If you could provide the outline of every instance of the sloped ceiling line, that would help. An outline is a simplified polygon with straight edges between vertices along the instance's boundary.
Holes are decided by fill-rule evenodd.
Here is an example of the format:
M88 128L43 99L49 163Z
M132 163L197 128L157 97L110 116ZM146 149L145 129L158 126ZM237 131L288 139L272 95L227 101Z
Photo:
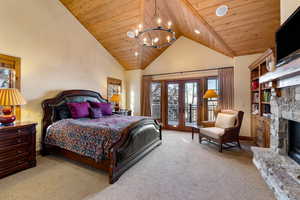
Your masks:
M231 57L254 53L262 52L269 48L274 46L275 41L274 34L280 23L280 0L177 0L157 0L161 17L165 21L172 20L172 28L176 33L176 37L184 36L223 54ZM168 48L158 49L144 48L135 41L126 36L127 32L136 28L141 23L148 27L155 26L153 19L154 0L60 0L63 4L80 22L118 61L126 70L139 69L144 69ZM216 17L215 12L216 8L222 4L226 4L230 8L227 15L223 17ZM200 35L195 33L196 29L200 31ZM134 54L138 51L138 57Z

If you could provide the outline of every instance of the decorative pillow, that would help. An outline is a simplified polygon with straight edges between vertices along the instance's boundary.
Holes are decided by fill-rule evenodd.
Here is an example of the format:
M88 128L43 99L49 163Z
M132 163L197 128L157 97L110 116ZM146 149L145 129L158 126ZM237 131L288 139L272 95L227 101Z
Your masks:
M102 115L112 115L112 105L109 103L103 103L93 102L89 102L91 106L91 107L96 108L100 108L102 113Z
M90 117L94 119L95 119L99 118L103 116L102 113L101 108L95 108L91 107L89 108L90 112Z
M98 102L88 101L91 107L96 108L101 108L101 104L103 103Z
M216 122L215 123L215 127L221 128L226 129L224 128L229 128L234 127L236 118L236 115L231 114L219 113L217 116Z
M70 111L72 118L76 119L78 118L82 118L89 117L89 108L90 106L88 102L82 102L78 103L72 102L74 103L67 103L67 105Z
M58 119L64 119L71 118L71 114L69 109L67 105L63 104L65 105L61 105L55 108L55 110L57 114Z

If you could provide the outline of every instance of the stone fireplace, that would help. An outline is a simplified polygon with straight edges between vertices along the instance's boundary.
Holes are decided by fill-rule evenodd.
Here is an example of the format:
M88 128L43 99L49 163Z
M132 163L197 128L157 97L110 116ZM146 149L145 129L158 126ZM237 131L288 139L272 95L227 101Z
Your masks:
M263 148L253 147L254 156L253 161L254 163L269 186L274 192L277 199L292 200L296 200L300 199L300 164L295 161L296 160L291 154L291 147L293 146L299 147L299 140L295 141L291 134L300 134L300 127L300 85L285 87L281 89L281 97L272 96L271 101L271 111L272 115L271 122L271 143L270 148Z
M289 121L288 126L289 126L288 133L289 134L288 139L288 153L289 157L290 157L295 160L299 165L300 163L300 123L295 121Z

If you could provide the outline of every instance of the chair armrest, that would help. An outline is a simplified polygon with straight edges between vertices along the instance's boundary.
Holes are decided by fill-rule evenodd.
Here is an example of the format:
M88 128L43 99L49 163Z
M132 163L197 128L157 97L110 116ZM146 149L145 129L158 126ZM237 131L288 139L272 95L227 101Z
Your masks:
M214 127L215 125L215 121L201 121L200 124L204 127Z
M229 137L231 138L232 137L238 137L239 135L239 131L238 127L231 127L233 128L228 128L224 129L224 135L222 136Z

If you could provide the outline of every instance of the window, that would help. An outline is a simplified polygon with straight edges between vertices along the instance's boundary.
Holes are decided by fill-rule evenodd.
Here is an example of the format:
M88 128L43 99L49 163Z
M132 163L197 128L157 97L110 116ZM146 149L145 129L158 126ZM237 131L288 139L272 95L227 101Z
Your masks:
M0 88L15 88L20 89L20 82L21 78L20 77L20 58L16 57L9 56L1 54L0 55ZM16 115L18 120L20 120L20 115L21 113L20 106L15 106L14 110L15 114ZM1 106L0 105L0 115L2 111Z
M13 69L1 67L0 68L0 88L14 88L15 86L14 87L15 77L14 79L15 75L15 71ZM1 66L2 63L0 63L0 67Z
M151 110L151 114L152 118L157 119L161 119L161 83L159 82L152 82L151 85L151 93L150 98Z
M211 98L207 99L207 116L209 121L214 121L215 119L214 111L218 105L218 99L216 98ZM207 89L211 89L215 90L217 94L219 93L218 82L218 78L216 77L209 77L207 81Z

